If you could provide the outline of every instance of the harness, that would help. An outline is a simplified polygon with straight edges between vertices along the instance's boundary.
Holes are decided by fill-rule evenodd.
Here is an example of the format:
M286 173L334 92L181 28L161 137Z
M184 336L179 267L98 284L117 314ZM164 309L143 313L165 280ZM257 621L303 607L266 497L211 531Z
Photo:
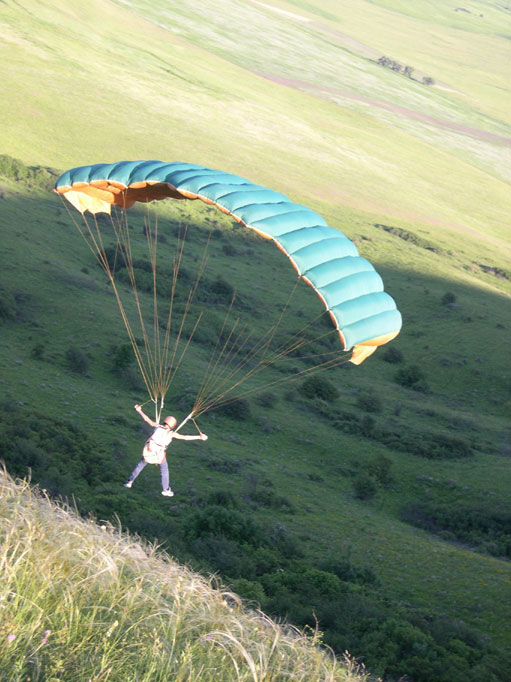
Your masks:
M166 450L172 439L173 431L167 432L163 426L158 425L146 442L143 451L143 458L147 463L156 464L160 464L165 460ZM159 442L158 435L165 435L165 442Z

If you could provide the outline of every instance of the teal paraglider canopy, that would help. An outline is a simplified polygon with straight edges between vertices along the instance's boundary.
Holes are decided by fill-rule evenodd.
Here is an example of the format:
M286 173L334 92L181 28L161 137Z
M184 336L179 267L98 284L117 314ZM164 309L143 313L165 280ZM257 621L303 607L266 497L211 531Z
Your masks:
M352 350L351 363L360 364L379 347L397 336L403 321L393 298L384 291L383 281L370 262L360 256L356 247L342 232L329 226L321 216L307 207L293 202L287 196L233 174L188 163L153 161L123 161L110 164L96 164L74 168L65 172L57 181L55 191L64 196L81 212L110 213L112 204L127 209L137 202L149 202L168 198L198 200L215 206L241 224L270 240L285 254L301 278L313 288L327 309L345 350Z

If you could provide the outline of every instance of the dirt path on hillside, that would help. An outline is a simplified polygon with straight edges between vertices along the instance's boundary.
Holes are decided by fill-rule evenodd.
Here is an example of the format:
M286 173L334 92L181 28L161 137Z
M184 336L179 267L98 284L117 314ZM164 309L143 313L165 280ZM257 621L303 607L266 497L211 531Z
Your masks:
M330 94L357 101L398 114L412 118L437 127L450 130L495 143L500 146L511 146L511 138L452 122L443 120L430 115L381 101L326 86L310 83L303 81L281 77L269 74L255 72L257 75L278 84L297 89L310 91L315 96L325 98Z

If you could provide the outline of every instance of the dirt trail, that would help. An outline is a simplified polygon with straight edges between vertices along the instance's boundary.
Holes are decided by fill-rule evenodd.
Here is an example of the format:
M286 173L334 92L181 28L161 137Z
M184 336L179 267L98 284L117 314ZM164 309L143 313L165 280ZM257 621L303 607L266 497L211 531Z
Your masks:
M318 85L299 80L286 78L264 73L255 73L259 76L276 83L297 89L311 91L315 96L327 98L329 94L333 94L348 99L360 102L427 123L434 126L450 130L495 143L501 146L511 146L511 138L503 136L461 124L443 120L430 115L381 101L322 85Z

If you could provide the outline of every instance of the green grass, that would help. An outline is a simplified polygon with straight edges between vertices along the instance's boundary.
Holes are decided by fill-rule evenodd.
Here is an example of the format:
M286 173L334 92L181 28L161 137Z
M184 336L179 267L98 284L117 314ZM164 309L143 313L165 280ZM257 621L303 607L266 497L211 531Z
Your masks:
M173 487L178 491L177 505L185 510L226 486L236 495L244 496L251 480L272 481L274 490L299 511L292 516L279 509L261 507L255 514L264 523L282 523L303 541L309 561L349 554L357 565L375 567L384 587L396 602L447 614L471 624L504 645L508 641L507 608L501 597L510 581L509 563L415 529L399 520L401 508L431 495L448 500L454 487L458 501L482 501L490 508L505 508L509 502L509 469L503 452L509 399L498 352L504 330L494 327L499 320L506 326L506 297L494 295L484 280L476 287L466 285L462 267L447 286L442 279L413 274L412 266L428 271L428 262L451 261L453 257L431 253L369 224L365 226L367 250L375 249L374 238L394 245L394 258L408 251L409 270L384 267L383 272L403 310L408 331L393 344L403 352L406 362L420 362L432 390L425 395L395 385L392 378L399 367L377 359L349 371L338 369L329 374L341 392L337 406L361 417L357 402L360 392L371 391L385 399L382 414L374 415L378 424L395 431L467 436L475 444L475 456L467 460L428 460L402 452L392 452L377 441L339 433L304 400L287 394L293 383L274 389L279 400L269 409L252 400L252 419L237 423L211 412L198 421L210 438L206 445L175 444L170 457ZM140 523L119 486L137 459L143 437L131 406L143 396L143 387L134 388L113 374L111 348L127 341L112 293L58 199L47 200L35 192L23 200L14 187L3 214L3 234L10 225L22 225L4 247L8 260L5 279L25 301L18 321L4 323L2 330L2 374L6 404L65 418L94 433L94 437L113 459L115 477L79 493L80 506L95 509L102 519L117 513L128 527ZM203 251L208 231L216 228L221 233L211 242L206 277L225 272L249 305L248 322L262 333L272 317L277 318L295 279L291 273L282 272L280 254L269 245L231 227L228 219L210 209L191 204L170 204L159 219L160 228L170 241L159 250L172 259L172 241L167 224L177 220L190 225L183 266L191 271ZM369 504L353 498L353 476L378 453L391 457L395 483ZM187 414L179 405L184 395L195 396L211 350L193 343L167 400L169 410ZM134 508L160 515L157 471L146 471L132 492ZM316 315L319 302L305 285L286 316L284 327L290 330ZM90 356L90 378L68 372L64 352L74 345ZM146 210L132 216L134 256L143 254L142 220ZM487 340L487 355L476 355L473 349L490 322L496 338ZM286 376L270 369L248 387L262 386ZM221 247L229 242L241 253L252 248L251 256L228 257ZM447 308L440 300L447 289L456 294L458 308ZM43 361L30 357L35 343L44 345ZM44 222L44 239L36 223L43 214L51 219ZM227 474L208 462L228 462ZM18 280L29 249L31 265ZM205 335L214 323L208 312ZM215 316L219 325L224 314L219 309ZM470 375L477 376L477 385L469 384ZM296 303L305 315L296 318ZM100 451L91 460L103 461ZM259 277L265 286L251 284Z
M76 11L59 2L46 6L28 0L0 7L3 65L2 150L26 163L60 168L124 158L157 158L195 162L240 173L312 207L356 241L362 255L373 262L404 315L404 330L392 345L404 353L404 365L419 364L431 389L425 394L398 386L393 378L400 366L381 361L382 350L361 367L330 374L342 393L335 406L362 418L358 395L373 390L383 401L383 413L374 415L377 428L412 434L443 434L469 439L475 455L463 460L429 460L387 447L380 440L343 433L286 385L273 389L279 398L271 409L251 400L253 417L244 423L208 414L199 422L211 438L206 445L178 444L172 453L172 474L184 517L213 492L227 488L242 500L253 476L273 481L273 489L293 503L295 515L265 506L250 511L263 522L284 524L302 542L311 565L323 556L345 556L376 570L393 603L459 618L505 649L511 642L506 607L510 582L509 562L457 541L415 528L400 519L403 506L428 500L485 506L490 511L509 508L509 359L505 351L509 329L510 280L492 275L488 268L510 269L507 145L486 133L510 138L506 105L504 9L480 1L462 5L472 13L454 12L457 5L389 2L311 3L201 3L200 11L191 12L158 3L90 3ZM157 471L145 471L128 503L117 487L136 460L143 440L131 405L143 399L143 390L112 373L112 347L127 341L114 299L58 199L6 178L1 180L2 286L17 295L19 317L1 324L1 385L6 403L73 421L95 438L117 476L85 494L82 503L107 518L117 512L126 527L142 523L133 510L144 506L160 519ZM226 272L256 316L250 322L260 334L270 313L276 317L294 281L275 249L237 234L226 218L193 203L156 207L162 229L172 220L197 228L186 247L190 270L202 252L205 234L217 222L224 238L212 243L207 277ZM391 458L394 481L369 503L353 498L354 477L379 453ZM193 395L208 357L205 345L193 344L166 404L174 411L184 392ZM436 79L429 88L375 64L376 54L384 54ZM382 101L476 131L462 133L380 107ZM286 315L286 330L314 315L318 303L305 285L297 295L305 316ZM89 355L90 377L71 374L64 353L72 345ZM255 71L324 88L318 98L308 86L289 87L256 75ZM221 248L228 241L253 254L228 257ZM398 237L401 229L429 243L437 252ZM203 334L217 328L222 313L210 310ZM206 464L217 459L240 467L228 474ZM286 375L272 368L254 386ZM43 361L30 356L37 342L45 346ZM446 291L456 294L456 306L441 304ZM144 211L132 221L139 233ZM164 252L174 253L171 232ZM398 228L389 233L375 224Z

